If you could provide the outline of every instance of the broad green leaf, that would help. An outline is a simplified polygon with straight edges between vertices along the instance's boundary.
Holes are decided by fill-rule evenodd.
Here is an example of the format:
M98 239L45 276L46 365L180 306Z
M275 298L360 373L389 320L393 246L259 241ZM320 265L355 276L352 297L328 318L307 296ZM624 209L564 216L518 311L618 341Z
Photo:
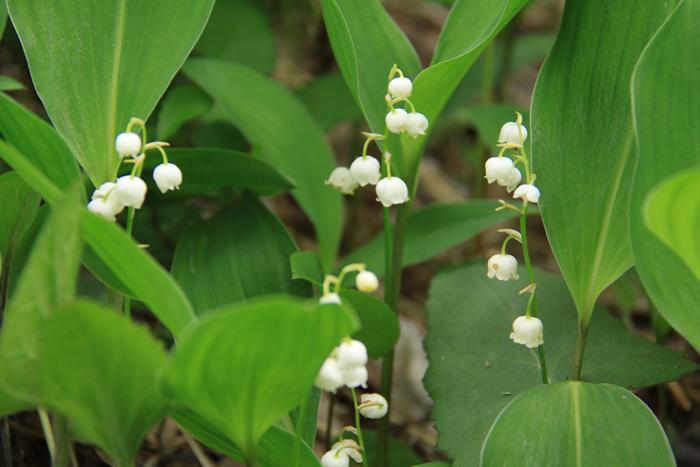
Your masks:
M700 251L696 236L700 229L700 194L697 189L700 184L700 169L696 167L673 175L660 183L648 194L643 210L646 225L666 246L670 247L693 272L696 279L700 281Z
M272 196L281 192L293 189L296 185L290 178L269 163L257 157L235 151L220 149L180 149L176 148L167 150L169 162L175 163L181 170L183 174L183 182L178 191L161 194L150 176L145 178L149 188L149 196L165 201L169 198L174 198L181 201L184 196L192 196L196 194L204 194L210 191L225 187L248 190L264 196ZM144 165L144 173L151 173L156 166L163 162L158 153L149 154Z
M187 121L202 114L210 109L213 102L209 96L196 86L188 85L181 85L170 89L163 98L158 116L157 131L158 139L165 140L173 136L180 127Z
M537 350L513 343L509 338L514 318L525 314L528 297L517 294L526 284L523 280L503 282L487 278L486 258L479 262L446 270L435 277L431 283L430 298L426 305L428 335L424 344L430 363L424 380L426 388L435 402L431 415L440 434L437 447L454 459L454 467L478 465L478 454L485 434L501 410L519 394L531 387L542 384ZM591 320L582 376L587 382L616 384L631 389L678 379L681 375L696 368L682 353L669 350L627 330L622 323L600 307ZM555 382L567 381L572 373L578 323L574 303L562 277L535 270L535 279L538 285L539 316L544 323L544 338L550 381Z
M145 303L164 325L177 337L180 332L195 316L189 300L175 280L149 255L137 246L122 229L83 209L80 221L82 237L94 254L82 259L95 275L109 286L123 293L127 293L131 296Z
M659 467L676 465L674 456L663 428L647 405L633 394L617 386L606 384L598 385L580 382L565 382L532 388L517 398L501 413L489 432L481 454L481 465L485 467L511 465L529 466L556 465L584 466L619 465Z
M0 205L2 209L0 213L0 253L2 257L1 264L3 281L7 281L6 275L14 250L31 224L36 215L39 208L40 199L37 193L30 188L17 172L13 171L0 175ZM6 289L2 288L4 294Z
M339 245L342 223L342 206L340 193L323 183L336 165L330 148L321 130L301 104L283 87L247 68L217 60L205 59L190 59L183 68L184 73L198 84L223 106L231 119L251 143L262 148L262 158L293 179L297 185L292 194L312 221L315 227L324 269L329 270Z
M384 9L379 0L322 0L322 7L324 20L334 54L346 83L363 112L371 130L384 135L385 120L387 105L384 98L387 93L388 77L393 65L397 64L407 78L415 79L421 69L420 62L412 45Z
M56 203L61 194L61 190L39 169L26 156L15 149L0 139L0 157L19 173L26 182L47 202L51 204Z
M8 16L7 13L7 8L5 2L0 2L0 39L1 39L4 32L7 21Z
M273 293L287 293L305 297L311 296L311 286L301 281L292 280L288 257L298 249L288 232L277 218L255 197L247 194L235 205L222 211L209 220L200 221L188 227L179 240L175 253L171 270L173 275L191 299L197 313L238 301Z
M684 1L649 43L636 68L633 81L634 113L639 154L639 160L633 188L630 223L633 249L639 275L650 297L666 320L695 347L700 346L700 327L698 323L700 296L700 282L694 276L691 269L667 246L645 228L643 218L643 202L650 190L667 177L677 172L700 164L700 133L683 129L696 119L700 96L700 68L696 58L700 52L700 33L696 26L700 20L700 6L697 1ZM689 209L688 218L694 214Z
M78 178L79 170L71 151L63 140L50 125L3 93L0 93L0 131L8 145L13 147L26 158L27 162L31 164L60 189L66 188L70 183ZM19 170L11 160L5 159L9 164ZM26 174L20 173L26 178Z
M402 265L407 266L424 261L445 250L469 239L485 229L505 220L516 217L517 213L510 210L494 211L500 205L493 201L471 201L435 204L418 210L411 214L408 225ZM382 232L365 245L355 250L343 259L342 264L357 263L365 263L368 270L380 276L385 275L384 250L384 233Z
M328 132L340 122L351 120L359 120L362 114L340 72L332 72L318 78L297 92L296 95L319 124L323 131Z
M672 9L665 0L636 3L577 0L568 2L558 37L539 75L532 106L532 151L537 182L542 194L540 202L543 219L551 246L576 303L580 320L588 321L598 295L634 264L629 233L629 211L635 160L630 94L630 81L635 64L647 42Z
M293 253L290 258L293 279L303 279L312 283L321 289L324 279L324 275L322 265L320 259L316 253L309 251Z
M71 423L72 431L78 438L98 445L121 466L133 465L135 454L143 437L166 413L168 405L156 394L155 371L164 365L166 356L162 343L155 340L146 327L135 324L125 317L99 304L83 300L56 310L44 326L39 355L39 385L42 404L66 416Z
M384 302L373 296L354 290L343 289L340 293L342 300L350 304L357 314L362 324L361 330L352 335L353 339L359 340L366 345L369 358L374 359L380 358L393 349L398 341L400 333L400 328L397 316Z
M214 6L211 17L201 37L194 48L196 54L210 58L222 59L244 65L264 74L268 74L273 70L277 57L276 42L271 19L264 4L250 0L218 0Z
M21 83L14 79L10 77L4 76L0 76L0 91L7 91L24 90L25 86Z
M249 461L255 454L256 446L265 432L275 421L298 405L307 394L323 361L342 338L352 332L354 326L350 317L341 307L328 305L319 306L312 302L304 303L298 298L282 295L262 298L243 304L228 305L202 315L200 321L191 325L183 336L176 351L161 375L160 380L164 393L180 404L192 409L220 429L244 454Z
M81 245L79 225L79 185L75 184L64 193L59 202L55 204L34 245L27 264L24 268L16 290L5 311L0 343L0 384L5 392L24 401L36 403L38 386L37 369L39 354L38 347L42 339L44 323L49 319L56 308L72 301L75 294L76 283L80 262Z
M114 140L117 134L123 132L131 117L147 118L200 35L211 11L213 0L152 0L145 4L135 0L117 0L109 2L85 2L81 0L67 0L57 3L51 0L8 0L8 11L23 47L35 87L51 120L95 186L114 179L118 159L114 149ZM90 34L77 34L85 29L85 25L90 25Z
M241 462L245 462L243 454L215 425L190 410L184 409L171 414L173 419L205 445ZM289 432L272 425L263 435L257 447L258 459L262 467L277 467L288 464L294 448L295 436ZM299 467L319 467L320 463L311 449L306 444L301 444L299 463Z

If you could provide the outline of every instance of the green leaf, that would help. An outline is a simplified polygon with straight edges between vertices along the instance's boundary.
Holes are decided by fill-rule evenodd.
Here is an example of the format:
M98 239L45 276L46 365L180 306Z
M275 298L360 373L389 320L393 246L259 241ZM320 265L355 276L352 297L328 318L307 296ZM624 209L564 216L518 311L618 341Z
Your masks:
M307 303L291 296L275 296L256 299L246 304L229 305L201 315L201 321L190 326L181 340L177 349L161 375L160 381L164 392L181 404L193 410L219 428L250 460L261 437L274 422L299 404L307 394L324 360L341 339L353 331L353 322L342 307Z
M173 419L205 445L241 462L245 462L245 458L239 449L213 424L190 410L184 409L171 414ZM294 448L295 436L289 432L275 426L271 426L262 437L257 447L258 459L262 467L277 467L288 464ZM319 467L320 463L313 452L307 445L302 443L300 451L299 467Z
M389 435L388 442L388 467L405 467L415 465L421 461L411 446ZM364 444L367 454L368 464L375 459L377 432L373 430L363 429L362 431Z
M696 234L700 229L700 194L697 189L700 184L700 168L696 167L675 174L658 184L649 193L643 207L643 215L645 219L645 225L667 246L673 250L694 274L696 279L700 281L700 252L696 240Z
M2 38L5 28L7 21L7 16L8 18L6 5L4 2L0 2L0 38Z
M60 189L64 189L72 182L78 178L79 170L72 153L64 141L50 125L23 107L4 93L0 93L0 130L6 142L26 158L26 162L31 164ZM5 159L6 161L17 170L21 169L11 160ZM20 172L26 179L26 173Z
M532 106L532 151L537 182L542 194L540 204L544 223L556 258L576 303L580 320L588 321L598 295L634 264L629 233L630 198L635 164L633 125L630 102L630 81L635 64L648 40L670 12L669 2L658 0L636 4L616 2L578 0L568 2L558 38L539 75Z
M479 133L480 139L489 147L494 147L500 135L500 131L504 123L516 120L516 111L520 113L523 117L523 124L526 128L530 128L529 108L519 107L507 105L485 105L483 106L472 106L467 109L467 113L474 123Z
M608 384L597 385L579 382L565 382L532 388L517 398L501 413L491 429L483 448L481 465L485 467L509 465L533 466L554 465L594 466L599 465L676 466L675 459L664 430L647 405L631 393L619 387Z
M156 369L162 367L166 359L163 344L152 337L146 327L134 324L129 319L93 302L79 301L57 310L45 324L39 355L39 385L42 404L66 416L71 423L73 432L78 438L98 445L120 465L133 465L134 457L143 437L167 412L167 404L157 396L154 376Z
M83 260L93 273L107 285L145 303L164 325L177 337L180 332L195 316L189 300L175 280L149 255L137 246L122 229L83 209L80 223L83 238L94 254L84 257Z
M375 359L380 358L392 350L398 341L400 334L400 328L397 316L384 302L370 295L355 290L343 289L340 293L343 302L348 302L354 309L362 324L362 328L351 337L362 342L367 346L368 358Z
M56 203L61 194L60 189L23 154L19 152L11 146L0 140L0 157L18 172L27 183L47 202L51 204Z
M296 95L302 102L324 132L328 132L340 122L351 120L358 120L362 117L362 113L354 100L353 96L343 78L342 74L337 72L331 72L320 77L297 92Z
M199 88L191 85L182 85L169 89L162 100L161 107L158 114L157 133L159 139L164 140L169 138L174 135L181 125L187 121L204 113L210 109L213 103L210 97Z
M516 396L529 388L542 383L537 349L528 349L509 340L513 319L525 313L528 298L517 293L525 285L522 280L505 282L487 279L485 259L479 262L447 270L437 275L431 283L430 298L426 305L428 335L424 344L430 363L424 380L426 388L435 402L431 416L440 434L437 447L455 460L454 466L477 466L479 450L485 434L500 411ZM627 330L621 322L600 307L591 320L582 378L592 383L611 383L631 389L678 379L683 374L696 368L682 353L667 349ZM572 373L578 323L574 303L562 277L535 270L538 293L539 316L544 323L544 338L549 375L552 382L567 381Z
M6 284L9 265L12 259L14 249L19 243L34 219L39 208L40 199L37 193L28 186L17 172L13 171L0 175L0 204L3 208L0 212L0 254L2 258L0 262L2 269L2 279Z
M7 91L24 90L25 86L18 81L10 77L6 76L0 76L0 91Z
M176 148L167 150L169 162L175 163L182 171L184 181L178 191L161 194L150 177L146 179L149 189L149 194L153 194L159 201L173 198L180 202L183 197L189 197L198 194L204 194L210 191L225 187L248 190L263 196L272 196L281 192L293 189L296 185L291 179L267 162L257 157L235 151L220 149L180 149ZM154 153L154 157L147 158L144 164L144 173L150 173L158 165L162 163L162 159Z
M669 248L644 226L642 205L649 191L665 178L677 172L700 164L700 154L697 150L700 144L700 133L693 131L684 131L686 126L696 118L699 101L697 91L700 87L700 78L694 57L700 53L700 33L695 26L700 20L700 6L697 1L685 1L677 7L673 14L649 43L636 68L633 81L634 114L639 152L639 160L634 182L630 222L634 254L640 277L650 297L666 320L695 347L700 346L700 329L698 322L700 295L700 282L694 276L691 269ZM687 216L694 214L689 209Z
M424 261L445 250L469 239L485 229L505 220L516 217L517 213L510 210L494 211L500 204L490 201L475 201L434 204L413 212L409 220L406 236L403 259L403 267ZM369 242L351 253L343 259L342 264L357 263L365 263L367 268L379 276L384 275L384 235L383 231Z
M8 0L8 11L23 47L35 87L54 125L90 178L95 186L114 179L118 159L114 149L114 141L117 134L124 131L131 117L147 118L200 35L211 11L213 0L154 0L147 3L131 0L122 0L106 3L86 3L82 0L66 0L57 4L51 0L39 0L28 3L22 0ZM90 24L90 34L75 34L83 29Z
M276 42L271 20L264 6L256 2L248 0L218 0L215 4L209 21L194 49L194 53L210 58L221 59L249 67L263 74L268 74L273 70L277 57Z
M81 244L78 220L81 212L78 206L80 190L76 184L67 191L53 208L35 243L26 266L23 271L16 290L5 311L3 327L0 336L0 387L14 397L32 403L37 403L37 383L38 347L42 339L43 325L49 319L56 308L72 301L75 294L76 284L80 261Z
M422 69L415 50L406 37L377 0L322 0L322 7L324 20L334 54L346 83L363 112L371 130L384 135L385 120L387 105L384 98L387 93L388 77L393 65L397 64L406 77L414 79Z
M321 289L324 279L324 275L321 261L316 253L309 251L292 253L290 259L292 270L292 279L303 279L312 283Z
M340 193L323 183L336 166L331 150L321 130L304 108L290 93L279 85L247 68L217 60L203 59L190 59L183 68L186 75L197 83L225 108L231 119L251 143L261 148L263 159L270 163L293 179L297 185L292 194L307 214L315 226L324 269L329 270L336 254L340 239L342 223L342 206Z
M173 275L182 286L198 313L230 303L272 293L287 293L305 297L311 296L311 286L303 282L292 280L289 269L288 257L298 249L288 232L277 218L255 197L249 195L243 197L239 202L210 219L192 224L182 235L176 248L171 270Z

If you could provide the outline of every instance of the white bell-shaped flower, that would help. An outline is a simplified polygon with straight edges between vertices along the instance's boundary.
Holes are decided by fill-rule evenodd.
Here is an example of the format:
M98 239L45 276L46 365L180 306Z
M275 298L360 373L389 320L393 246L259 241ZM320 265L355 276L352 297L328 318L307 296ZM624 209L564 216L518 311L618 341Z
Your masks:
M510 337L516 344L523 344L530 348L535 348L543 344L543 323L537 318L524 316L520 316L513 322L513 331L510 335Z
M338 364L338 361L334 358L328 357L323 364L314 382L314 385L324 391L333 392L345 384L344 379L344 374Z
M341 450L358 463L362 463L361 447L352 439L344 439L340 441L335 443L334 443L331 449L337 450Z
M359 157L350 165L350 173L360 186L364 186L368 184L376 185L381 176L380 163L376 158L369 156Z
M363 394L361 397L361 403L358 407L360 413L367 418L378 419L386 415L388 411L388 404L385 398L379 394Z
M495 277L499 280L503 281L507 281L511 279L519 280L519 276L517 273L517 269L518 263L515 257L511 255L502 255L498 254L491 257L488 262L488 270L487 277L491 278Z
M337 359L341 368L345 368L357 366L363 366L367 364L368 360L368 355L366 346L361 341L355 340L349 340L345 339L337 348Z
M499 139L498 138L499 143L509 143L514 144L520 146L524 143L527 138L528 134L526 127L522 125L519 126L516 122L509 122L504 124L500 132ZM520 135L520 130L522 130L522 140L521 142Z
M343 371L345 385L350 388L355 388L361 386L365 389L367 386L368 374L367 370L365 366L354 366L352 367L344 368Z
M336 293L332 292L322 296L319 301L320 304L334 304L341 305L341 299L339 295Z
M427 118L422 114L417 112L413 112L408 114L409 122L407 129L408 134L415 138L419 135L426 135L426 131L428 127L429 123Z
M536 186L527 184L523 184L518 187L515 191L513 195L514 198L521 198L529 202L537 204L539 200L540 196L540 191Z
M117 136L115 142L115 151L121 156L136 156L141 152L142 146L142 141L139 135L132 132L122 133Z
M153 177L156 184L162 193L172 190L179 189L179 187L182 182L182 172L175 164L169 163L160 164L153 170Z
M403 77L396 77L389 82L388 89L389 93L392 99L406 98L410 96L412 91L412 82L409 78Z
M502 185L506 179L511 173L514 168L514 162L508 157L491 157L486 161L485 168L485 177L489 183L493 183L495 181Z
M354 194L355 189L359 187L359 183L355 180L350 171L350 170L344 167L339 167L334 169L328 180L324 181L326 185L330 185L335 188L339 189L343 194L350 195Z
M361 271L356 277L356 285L357 289L363 292L371 293L377 290L379 284L377 276L373 272L369 271Z
M105 197L113 191L116 185L112 182L105 182L96 189L93 192L91 199L97 199Z
M385 119L386 125L390 132L395 133L400 133L408 129L410 121L409 117L407 112L403 109L398 108L390 111L387 115Z
M408 190L406 184L399 177L386 177L378 182L376 186L377 201L379 201L386 207L396 204L401 204L409 200L408 195Z
M349 467L349 457L345 450L340 451L336 449L329 451L322 457L320 462L322 467Z
M146 183L141 178L134 176L126 175L121 177L117 180L114 192L121 203L125 206L132 206L139 210L144 202L147 189Z
M113 222L117 219L115 217L117 213L118 213L114 206L106 201L104 198L98 198L90 201L87 206L88 211L98 215L108 221Z
M513 191L518 185L521 182L522 178L521 172L514 166L508 175L503 181L498 181L498 184L506 187L509 193Z
M120 213L124 208L124 206L121 202L116 194L115 195L116 184L112 182L107 182L99 186L93 193L91 198L92 200L103 199L105 203L111 205L114 209L116 214Z

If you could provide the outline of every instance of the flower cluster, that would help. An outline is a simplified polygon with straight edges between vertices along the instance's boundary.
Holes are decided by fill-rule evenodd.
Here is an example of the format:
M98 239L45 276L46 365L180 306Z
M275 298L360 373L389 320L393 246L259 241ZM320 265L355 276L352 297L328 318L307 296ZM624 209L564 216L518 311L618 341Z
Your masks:
M485 177L489 183L496 182L500 185L505 187L509 193L514 191L513 198L523 200L523 211L501 200L502 206L496 210L511 209L519 213L522 219L523 233L508 229L500 230L508 234L502 245L501 254L497 254L488 259L487 270L488 278L495 278L502 281L518 280L519 276L517 272L518 262L514 256L506 254L506 246L509 240L514 239L523 244L526 260L528 254L524 228L524 218L527 212L527 203L539 203L540 191L534 184L536 177L530 170L530 163L524 151L523 144L528 134L527 130L522 124L522 117L518 112L516 122L507 122L501 129L498 146L502 148L500 154L487 160L485 167ZM525 345L529 348L535 348L543 343L543 324L538 318L529 316L537 286L533 282L520 293L531 293L525 316L518 317L513 324L513 331L509 337L516 343ZM523 178L522 173L515 165L521 163L525 171L525 184L518 186ZM503 155L507 149L513 149L514 159ZM531 282L533 277L527 262ZM517 152L522 150L522 155Z
M322 366L315 380L315 385L322 390L330 392L334 392L339 388L343 386L354 388L361 386L366 389L368 375L366 367L368 359L367 350L365 346L362 342L347 338L337 347L333 350Z
M321 467L349 467L349 458L351 458L358 463L362 463L363 459L362 454L363 450L354 440L342 440L339 442L334 444L331 449L321 458Z
M168 162L164 148L169 144L164 142L154 142L143 144L141 137L136 133L131 131L133 126L138 124L142 127L145 135L145 123L140 119L132 118L127 127L126 132L119 134L115 141L115 149L120 158L120 162L135 164L130 175L121 176L114 182L108 182L104 183L94 191L90 201L87 206L88 210L110 221L116 221L115 216L121 212L125 207L133 207L139 210L143 204L147 190L146 184L140 176L147 149L157 149L162 153L163 163L157 166L153 173L154 180L159 189L164 193L169 190L179 189L182 179L182 173L176 165Z
M325 183L340 190L343 194L352 195L359 186L376 185L377 200L387 207L397 204L401 204L409 200L407 184L402 180L391 174L391 154L384 148L383 160L386 166L386 177L381 180L381 162L375 158L367 155L369 142L375 140L384 140L385 136L380 134L363 132L367 139L364 145L362 155L353 161L350 168L340 167L334 169L329 178ZM409 99L413 86L411 80L403 76L403 72L394 65L389 76L388 92L385 97L389 110L385 120L387 132L399 133L406 132L415 138L421 135L425 135L429 122L423 114L416 112L414 106ZM411 114L400 108L395 108L395 104L405 101L412 109Z

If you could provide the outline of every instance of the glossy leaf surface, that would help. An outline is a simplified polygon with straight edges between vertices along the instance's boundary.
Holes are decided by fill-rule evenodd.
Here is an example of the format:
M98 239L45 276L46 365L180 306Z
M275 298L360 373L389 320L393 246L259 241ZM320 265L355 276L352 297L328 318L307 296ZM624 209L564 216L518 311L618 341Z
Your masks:
M634 264L629 233L629 211L635 163L635 151L630 96L630 82L635 65L646 44L671 11L674 3L663 0L635 3L578 0L568 2L558 37L539 75L532 106L532 150L534 170L538 177L536 183L542 193L540 204L545 227L556 258L576 303L580 319L588 321L598 295Z
M174 87L167 92L162 100L161 107L158 114L157 135L159 140L166 140L170 137L188 120L204 113L210 109L213 103L209 96L196 86L188 85Z
M354 290L343 289L339 294L344 303L349 303L354 309L362 324L361 330L352 335L353 339L359 340L366 345L369 358L374 359L380 358L392 350L398 341L400 333L399 321L396 315L384 302L373 296Z
M3 208L0 212L0 256L1 254L0 264L3 269L1 279L7 280L6 276L9 271L4 268L9 267L13 251L31 224L39 208L40 199L37 193L33 191L17 172L12 171L0 175L0 204Z

